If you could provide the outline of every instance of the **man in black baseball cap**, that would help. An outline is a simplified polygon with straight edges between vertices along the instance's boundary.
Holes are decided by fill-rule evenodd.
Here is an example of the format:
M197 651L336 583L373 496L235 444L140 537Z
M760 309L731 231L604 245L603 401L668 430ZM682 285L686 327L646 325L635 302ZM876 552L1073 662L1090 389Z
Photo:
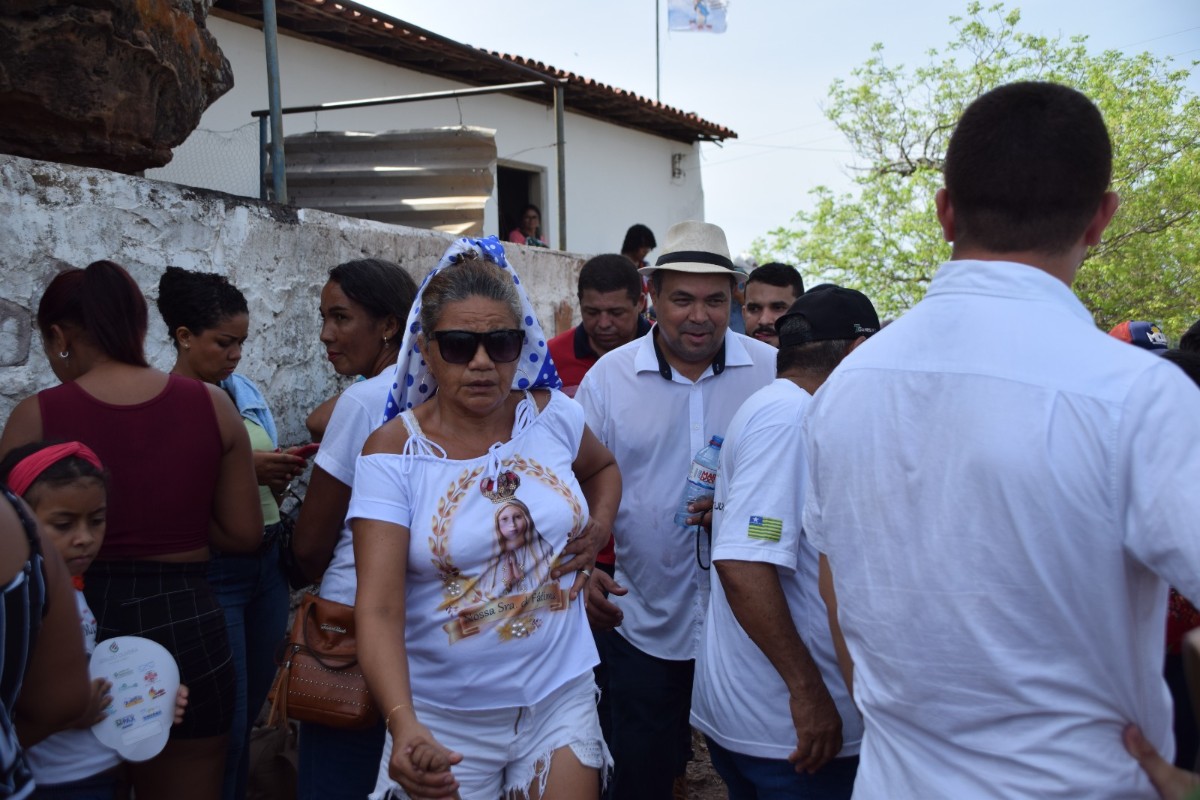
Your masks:
M706 735L713 765L737 797L755 795L848 797L855 782L863 724L841 674L817 580L818 553L800 535L807 471L802 423L812 396L845 357L881 327L871 302L858 291L823 284L798 297L776 324L780 342L776 381L747 398L726 428L714 501L710 604L696 664L691 723Z
M881 326L876 312L870 300L862 292L830 284L822 284L811 289L796 300L785 314L776 321L776 330L779 336L780 347L827 341L845 341L849 346L878 332Z

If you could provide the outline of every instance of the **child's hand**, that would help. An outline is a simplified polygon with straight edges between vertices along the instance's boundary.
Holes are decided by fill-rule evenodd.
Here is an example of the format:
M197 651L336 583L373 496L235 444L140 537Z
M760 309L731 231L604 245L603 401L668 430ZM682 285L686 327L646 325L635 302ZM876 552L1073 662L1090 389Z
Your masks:
M445 772L451 765L448 752L443 747L427 741L423 741L413 746L409 756L414 766L422 772Z
M392 753L389 762L389 774L411 797L457 799L459 786L450 768L463 760L462 754L451 751L440 744L425 727L418 722L410 709L406 718L402 714L393 736Z
M185 711L188 704L188 697L189 691L186 685L180 683L175 700L175 709L173 725L179 725L183 720Z
M104 678L94 678L91 683L91 690L87 707L85 711L78 720L74 727L86 729L91 727L105 719L104 709L111 703L113 698L109 693L112 688L112 683Z

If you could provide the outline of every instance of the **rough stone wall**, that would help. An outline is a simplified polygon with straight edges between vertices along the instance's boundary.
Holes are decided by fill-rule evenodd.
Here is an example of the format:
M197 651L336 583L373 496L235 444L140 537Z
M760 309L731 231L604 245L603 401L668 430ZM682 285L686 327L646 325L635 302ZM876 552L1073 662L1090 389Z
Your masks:
M0 4L0 152L130 172L168 164L173 150L196 128L205 109L233 85L232 68L205 25L210 0L6 0Z
M57 382L46 363L33 317L44 288L59 270L108 257L126 267L144 291L151 306L146 358L164 371L174 364L174 351L154 305L159 277L167 265L224 273L245 293L250 308L251 330L239 371L260 385L272 406L285 444L307 441L303 420L314 406L347 384L330 369L319 340L319 293L330 267L354 258L379 257L399 262L419 283L453 238L448 235L286 207L98 170L0 155L0 341L0 421L5 421L17 401ZM554 309L561 300L574 301L580 256L508 245L510 257L549 335L554 333Z

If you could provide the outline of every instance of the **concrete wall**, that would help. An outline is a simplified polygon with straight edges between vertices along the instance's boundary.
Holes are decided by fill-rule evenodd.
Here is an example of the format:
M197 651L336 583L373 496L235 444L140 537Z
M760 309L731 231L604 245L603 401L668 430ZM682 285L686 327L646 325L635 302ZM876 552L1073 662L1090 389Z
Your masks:
M284 443L308 441L302 422L311 408L346 384L331 371L319 340L319 292L332 265L356 258L381 257L397 261L419 281L436 264L452 236L285 207L92 169L79 168L0 155L0 276L0 421L6 420L16 402L55 383L32 320L44 288L59 270L109 258L127 267L151 303L147 356L152 365L168 371L175 359L163 322L153 305L159 276L167 265L224 273L246 294L252 327L239 371L259 384L273 407ZM564 253L507 245L508 254L549 334L553 334L553 308L563 299L574 301L580 258Z
M640 222L649 225L661 241L669 225L688 219L705 219L699 145L677 142L568 112L565 118L568 244L573 252L593 254L618 251L628 226ZM478 97L284 116L285 135L314 131L379 131L466 125L495 129L499 165L533 169L541 173L543 230L558 248L557 185L553 107L501 94ZM258 29L210 15L208 26L234 69L235 87L205 112L198 130L175 151L174 160L164 168L147 171L148 177L257 197L258 130L250 112L268 107L262 33ZM282 105L301 106L335 101L464 88L458 84L284 34L279 37ZM485 232L501 235L495 196L485 206ZM682 177L672 178L671 155L682 154Z

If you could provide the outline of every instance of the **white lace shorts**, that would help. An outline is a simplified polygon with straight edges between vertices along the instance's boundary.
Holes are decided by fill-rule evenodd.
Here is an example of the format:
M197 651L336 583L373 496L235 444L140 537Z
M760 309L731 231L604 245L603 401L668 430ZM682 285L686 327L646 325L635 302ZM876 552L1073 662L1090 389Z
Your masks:
M467 712L447 709L414 702L417 717L443 746L463 754L463 760L451 770L459 783L461 800L495 800L510 793L522 798L535 779L543 789L549 776L551 755L558 749L567 746L584 766L597 769L605 781L612 766L612 760L602 736L596 705L598 691L590 669L532 706ZM376 786L369 800L390 800L409 797L387 773L393 743L389 732L386 740Z

